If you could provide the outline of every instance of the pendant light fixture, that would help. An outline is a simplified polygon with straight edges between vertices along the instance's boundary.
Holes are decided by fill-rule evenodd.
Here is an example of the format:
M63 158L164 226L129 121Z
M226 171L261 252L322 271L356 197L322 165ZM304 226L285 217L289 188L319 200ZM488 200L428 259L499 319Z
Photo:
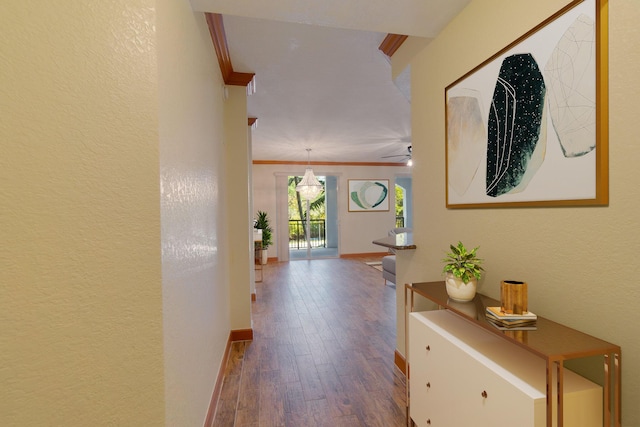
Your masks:
M302 179L296 187L296 191L298 191L303 199L308 200L312 200L316 198L321 192L323 188L322 184L316 178L310 165L310 153L311 149L307 148L308 162L308 166Z

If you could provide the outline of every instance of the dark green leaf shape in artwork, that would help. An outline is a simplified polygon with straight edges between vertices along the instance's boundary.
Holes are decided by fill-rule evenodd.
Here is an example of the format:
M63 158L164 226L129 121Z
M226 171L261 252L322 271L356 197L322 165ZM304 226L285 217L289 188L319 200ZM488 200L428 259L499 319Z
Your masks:
M376 202L372 205L372 209L380 205L386 198L388 193L388 189L383 184L379 183L374 183L382 189L380 196Z
M496 83L490 110L488 125L486 192L488 196L495 197L508 193L520 184L527 169L530 160L539 140L543 116L546 87L538 65L531 54L517 54L508 57L503 60Z

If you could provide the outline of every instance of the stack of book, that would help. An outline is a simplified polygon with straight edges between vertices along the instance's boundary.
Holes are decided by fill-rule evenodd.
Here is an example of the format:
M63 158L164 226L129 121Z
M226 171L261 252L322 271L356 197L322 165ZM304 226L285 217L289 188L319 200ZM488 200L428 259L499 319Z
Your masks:
M527 312L520 314L508 314L502 311L500 307L486 307L486 318L490 323L499 329L504 330L535 330L536 326L537 316L531 312Z

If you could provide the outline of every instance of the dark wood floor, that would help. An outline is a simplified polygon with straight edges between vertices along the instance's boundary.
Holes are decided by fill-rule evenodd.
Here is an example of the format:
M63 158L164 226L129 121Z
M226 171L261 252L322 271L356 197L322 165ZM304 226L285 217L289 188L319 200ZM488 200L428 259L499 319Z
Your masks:
M364 263L365 259L330 259L267 264L264 270L264 280L256 285L257 301L252 303L254 341L235 343L227 368L213 426L281 426L304 427L323 426L340 427L371 426L392 427L405 425L405 384L403 374L394 366L395 334L395 285L385 285L380 272Z

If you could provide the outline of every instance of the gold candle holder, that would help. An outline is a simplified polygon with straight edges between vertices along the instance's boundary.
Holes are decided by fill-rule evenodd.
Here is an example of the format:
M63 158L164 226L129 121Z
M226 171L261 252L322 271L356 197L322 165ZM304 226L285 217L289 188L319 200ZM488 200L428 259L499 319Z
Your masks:
M527 284L526 282L510 280L501 281L501 309L504 313L511 314L522 314L528 312L528 307Z

